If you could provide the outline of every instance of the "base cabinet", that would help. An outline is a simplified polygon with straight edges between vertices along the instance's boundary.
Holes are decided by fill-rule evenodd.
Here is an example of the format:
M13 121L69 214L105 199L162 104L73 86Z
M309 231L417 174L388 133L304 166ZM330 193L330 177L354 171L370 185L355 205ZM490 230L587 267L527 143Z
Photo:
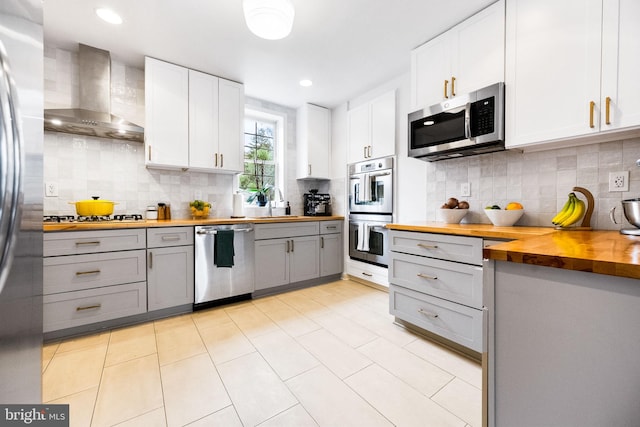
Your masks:
M147 262L148 312L193 303L194 299L194 260L193 227L168 227L166 228L153 228L147 229L147 237L149 248L147 252Z

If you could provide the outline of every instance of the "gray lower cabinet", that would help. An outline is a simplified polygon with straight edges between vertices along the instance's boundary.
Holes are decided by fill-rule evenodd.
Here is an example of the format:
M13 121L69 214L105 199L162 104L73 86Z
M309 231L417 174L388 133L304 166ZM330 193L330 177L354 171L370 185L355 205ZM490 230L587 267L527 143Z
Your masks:
M146 237L144 229L127 229L121 230L82 231L45 233L43 240L43 320L45 333L143 313L147 311L146 272L145 255Z
M311 221L307 222L278 223L270 224L255 224L255 266L256 270L255 291L262 291L281 286L303 282L340 274L343 270L342 247L342 221Z
M194 227L163 227L161 228L147 228L147 278L148 312L187 304L194 304Z
M399 319L479 353L483 350L483 280L482 255L483 239L476 237L466 237L427 233L390 230L390 244L391 254L389 267L390 299L390 312Z

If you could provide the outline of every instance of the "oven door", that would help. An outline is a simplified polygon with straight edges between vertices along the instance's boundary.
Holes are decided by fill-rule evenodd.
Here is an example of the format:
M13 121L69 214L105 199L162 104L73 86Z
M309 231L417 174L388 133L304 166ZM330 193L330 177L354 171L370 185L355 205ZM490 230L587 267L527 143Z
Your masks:
M392 221L380 218L362 218L363 216L356 218L352 216L349 222L349 255L351 259L369 263L384 267L388 267L389 250L388 231L384 226Z
M392 169L388 169L367 173L359 173L350 175L349 180L349 213L362 213L391 214L393 211L393 184Z

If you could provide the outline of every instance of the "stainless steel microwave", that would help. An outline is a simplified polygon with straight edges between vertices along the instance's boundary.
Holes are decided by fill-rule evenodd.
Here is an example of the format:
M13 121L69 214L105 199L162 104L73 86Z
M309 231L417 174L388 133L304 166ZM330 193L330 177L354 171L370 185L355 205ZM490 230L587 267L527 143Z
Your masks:
M408 116L409 136L409 143L408 152L409 156L428 161L434 161L504 150L504 83L500 82L464 95L460 95L429 107L415 111Z

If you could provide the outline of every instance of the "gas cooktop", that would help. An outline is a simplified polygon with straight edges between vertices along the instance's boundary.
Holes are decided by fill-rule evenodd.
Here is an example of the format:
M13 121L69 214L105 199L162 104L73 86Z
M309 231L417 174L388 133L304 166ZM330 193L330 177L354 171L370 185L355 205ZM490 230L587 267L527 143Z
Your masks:
M63 215L45 215L43 218L43 222L48 223L60 223L83 222L141 222L145 220L141 214L115 214L117 215L101 216L85 216Z

